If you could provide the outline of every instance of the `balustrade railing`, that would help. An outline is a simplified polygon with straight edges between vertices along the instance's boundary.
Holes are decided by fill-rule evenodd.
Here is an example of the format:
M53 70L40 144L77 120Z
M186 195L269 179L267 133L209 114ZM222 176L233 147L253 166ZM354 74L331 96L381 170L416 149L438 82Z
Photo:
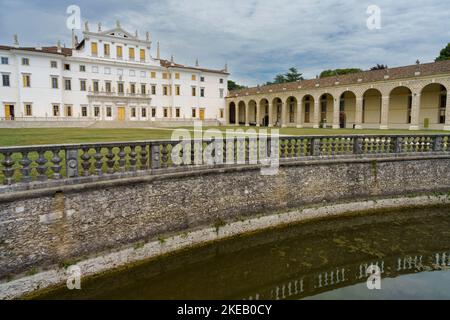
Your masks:
M73 183L82 182L87 178L94 179L104 178L109 179L139 174L150 174L170 169L189 170L203 166L218 167L229 165L256 164L264 165L271 159L275 158L280 161L299 160L330 159L342 157L361 157L399 155L403 154L416 155L450 153L450 135L402 135L378 136L282 136L277 138L249 136L223 140L165 141L147 141L35 146L0 147L0 183L7 185L26 185L59 180L73 180Z

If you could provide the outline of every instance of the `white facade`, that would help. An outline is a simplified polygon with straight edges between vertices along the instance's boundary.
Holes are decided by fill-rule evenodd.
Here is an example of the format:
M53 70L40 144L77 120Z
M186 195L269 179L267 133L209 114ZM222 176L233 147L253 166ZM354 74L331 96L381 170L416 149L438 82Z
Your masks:
M0 104L0 120L16 120L29 118L42 119L87 119L133 121L149 121L157 119L175 120L180 119L213 119L225 122L225 98L227 93L228 70L212 70L199 67L188 67L159 58L159 47L156 57L151 56L151 42L147 33L144 40L125 31L118 25L114 30L91 32L87 28L83 33L84 39L71 50L59 46L42 48L22 48L18 46L0 46Z

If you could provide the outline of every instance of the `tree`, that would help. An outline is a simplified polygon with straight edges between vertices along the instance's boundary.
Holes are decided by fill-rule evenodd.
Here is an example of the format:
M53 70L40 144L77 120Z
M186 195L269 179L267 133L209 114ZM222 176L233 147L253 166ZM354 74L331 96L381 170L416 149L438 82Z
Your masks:
M386 69L389 67L387 66L388 65L378 64L377 65L369 69L372 70L381 70Z
M290 67L287 73L281 74L276 75L273 81L274 82L267 82L266 85L283 83L292 82L303 80L302 74L298 72L297 68L293 67Z
M435 61L439 61L450 60L450 43L448 43L447 46L440 51L440 55L435 59Z
M343 75L353 73L362 72L362 70L358 68L349 68L345 69L341 69L327 70L323 71L320 75L320 78L332 76Z
M228 90L230 91L242 89L246 88L247 87L238 84L234 81L232 80L228 80Z

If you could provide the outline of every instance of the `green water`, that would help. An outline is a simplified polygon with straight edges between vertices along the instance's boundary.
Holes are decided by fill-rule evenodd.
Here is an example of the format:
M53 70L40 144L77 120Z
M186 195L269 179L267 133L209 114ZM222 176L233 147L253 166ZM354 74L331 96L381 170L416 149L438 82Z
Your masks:
M431 208L400 211L361 216L346 217L307 223L213 244L204 247L154 260L125 270L90 279L82 279L81 290L71 291L64 287L37 297L43 299L388 299L392 298L401 299L450 299L450 207ZM379 266L381 273L381 290L368 290L365 269L371 264Z

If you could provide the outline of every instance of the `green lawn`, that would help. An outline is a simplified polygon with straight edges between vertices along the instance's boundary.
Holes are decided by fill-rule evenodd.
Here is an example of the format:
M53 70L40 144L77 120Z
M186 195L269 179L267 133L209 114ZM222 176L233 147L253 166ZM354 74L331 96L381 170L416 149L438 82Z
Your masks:
M100 129L78 128L35 128L31 129L0 129L0 146L36 145L39 144L57 144L74 143L97 142L130 141L139 140L170 139L173 129ZM445 131L437 131L425 130L419 131L397 130L376 130L330 129L308 129L284 128L278 130L281 135L327 135L350 134L422 134L445 133ZM214 127L223 131L227 129L250 129L247 127ZM270 134L270 129L263 128L249 127L253 130L267 129ZM183 128L191 130L194 128Z

